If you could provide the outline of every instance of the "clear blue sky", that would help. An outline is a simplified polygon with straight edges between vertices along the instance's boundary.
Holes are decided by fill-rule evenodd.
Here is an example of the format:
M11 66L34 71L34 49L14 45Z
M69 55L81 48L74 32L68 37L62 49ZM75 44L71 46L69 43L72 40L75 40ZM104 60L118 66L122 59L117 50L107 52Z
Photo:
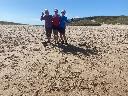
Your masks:
M67 12L67 16L68 18L77 17L95 16L102 15L122 15L128 15L128 0L0 0L0 21L10 21L22 23L33 24L41 24L43 23L39 20L40 18L41 13L45 8L49 10L52 15L53 13L54 8L58 8L58 10L59 10L65 9Z

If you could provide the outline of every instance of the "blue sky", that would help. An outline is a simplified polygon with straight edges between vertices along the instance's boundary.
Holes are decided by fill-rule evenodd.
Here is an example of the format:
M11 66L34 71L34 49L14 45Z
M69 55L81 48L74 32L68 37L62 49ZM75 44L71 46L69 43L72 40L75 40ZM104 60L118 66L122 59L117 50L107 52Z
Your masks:
M65 9L67 12L67 16L68 18L79 17L93 16L106 15L128 15L128 0L0 0L0 21L10 21L22 23L33 24L42 24L41 20L40 22L40 18L41 12L45 9L49 9L51 15L52 13L53 15L54 8L56 8L61 11L63 9Z

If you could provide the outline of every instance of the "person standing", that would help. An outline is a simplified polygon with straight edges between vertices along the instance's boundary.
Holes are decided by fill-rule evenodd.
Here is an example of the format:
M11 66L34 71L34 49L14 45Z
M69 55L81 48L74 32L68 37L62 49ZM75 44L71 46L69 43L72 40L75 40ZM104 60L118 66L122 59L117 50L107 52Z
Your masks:
M45 28L47 39L48 39L47 43L50 43L51 41L52 27L52 15L49 15L49 13L48 9L43 10L45 11L45 15L42 11L42 15L40 19L41 21L44 20L45 20Z
M54 37L55 43L56 44L60 43L59 42L58 37L59 28L60 22L60 15L58 14L58 10L56 9L54 10L55 14L53 16L53 20L52 21L53 25L52 29L53 28Z
M65 17L66 11L64 10L62 10L61 13L62 14L60 20L60 28L59 32L60 32L61 43L64 44L68 44L67 41L67 39L65 35L66 24L68 21L66 15Z

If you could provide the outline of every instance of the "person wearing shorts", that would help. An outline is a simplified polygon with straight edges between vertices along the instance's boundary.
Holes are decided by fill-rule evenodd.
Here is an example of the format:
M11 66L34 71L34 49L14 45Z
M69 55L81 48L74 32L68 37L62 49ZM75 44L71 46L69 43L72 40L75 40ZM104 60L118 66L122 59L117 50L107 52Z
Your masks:
M67 44L67 39L65 35L66 24L68 21L66 15L65 17L66 11L64 10L61 11L62 16L60 18L60 24L59 29L61 41L62 44Z
M49 15L49 12L46 8L45 11L45 16L43 12L42 13L41 19L39 20L43 21L41 20L45 20L45 26L46 36L48 40L47 42L50 43L51 42L50 38L51 40L52 28L52 15Z
M55 44L58 44L59 43L58 36L59 29L60 21L60 15L58 14L58 10L56 9L54 10L55 14L53 16L53 21L52 19L53 24L52 29L53 27L53 32L54 36Z

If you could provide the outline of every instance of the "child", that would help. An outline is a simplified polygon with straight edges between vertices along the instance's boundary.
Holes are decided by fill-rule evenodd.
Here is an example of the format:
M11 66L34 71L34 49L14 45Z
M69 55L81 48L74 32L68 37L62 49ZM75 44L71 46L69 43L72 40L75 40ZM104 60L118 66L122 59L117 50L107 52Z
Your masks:
M43 21L41 20L45 20L45 26L46 34L48 41L46 42L50 43L51 36L52 30L52 15L49 15L49 12L46 8L45 11L45 16L43 12L42 13L41 19L39 20Z
M68 22L66 15L65 17L66 12L67 11L63 10L61 12L62 15L60 21L60 28L59 32L60 32L61 43L64 44L64 43L67 44L67 40L65 35L66 23L67 22Z
M55 14L53 16L53 30L54 36L55 44L58 44L59 43L58 39L58 35L60 22L60 15L58 14L58 10L56 9L54 10Z

